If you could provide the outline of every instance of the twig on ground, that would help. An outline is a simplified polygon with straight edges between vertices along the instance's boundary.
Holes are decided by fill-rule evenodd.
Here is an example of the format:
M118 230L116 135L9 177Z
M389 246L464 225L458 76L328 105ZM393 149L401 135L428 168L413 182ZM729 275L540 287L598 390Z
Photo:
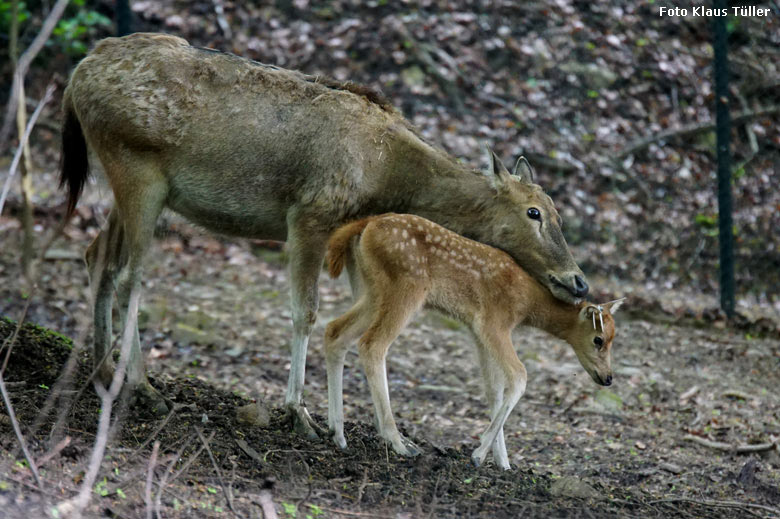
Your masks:
M71 440L71 436L65 436L57 445L47 453L40 458L37 463L39 468L43 466L56 456L66 447L70 444Z
M180 477L194 462L205 449L205 446L201 445L201 446L196 452L192 454L181 468L171 477L170 482L171 483ZM216 431L212 431L212 432L207 439L208 443L211 441L216 433Z
M733 501L699 500L699 499L680 497L673 497L650 501L646 504L650 505L660 503L684 502L702 505L703 506L734 508L740 508L749 511L746 509L756 509L765 511L776 514L780 514L780 510L768 506L756 504Z
M162 430L168 423L174 415L176 411L177 407L174 405L165 418L155 429L145 441L137 448L132 452L128 458L128 461L132 459L140 453Z
M20 56L15 69L13 78L11 94L10 94L2 126L0 129L0 153L4 152L11 126L16 114L19 91L22 90L24 78L33 60L42 49L62 15L70 0L57 0L44 21L41 30L27 49Z
M614 160L618 161L641 150L658 141L676 138L689 137L701 133L707 132L715 129L715 122L707 122L705 123L697 123L686 125L680 128L670 129L636 140L614 156ZM780 113L780 105L775 105L764 109L744 111L734 115L731 119L733 125L737 125L749 121L753 119L775 114Z
M301 507L304 502L308 501L312 494L313 490L311 472L310 468L308 464L305 460L301 451L293 449L293 451L297 454L304 466L306 470L306 474L305 479L307 483L307 494L302 498L295 503L296 509Z
M721 393L721 398L736 398L744 400L750 400L756 398L756 397L740 390L733 389L729 389Z
M162 519L161 510L161 499L162 493L168 483L168 479L172 472L174 466L181 457L185 449L189 446L193 439L190 436L182 445L172 458L158 484L158 491L155 497L155 513L158 519ZM188 467L189 462L185 463Z
M39 489L43 489L43 484L37 469L34 459L28 449L22 433L12 405L4 382L2 373L0 373L0 391L6 407L7 414L10 420L16 436L24 455L24 456L28 463Z
M362 480L358 488L358 493L356 499L356 503L361 503L365 489L368 484L368 468L364 467L363 475Z
M442 474L439 472L433 491L431 501L429 506L430 508L428 518L429 519L433 518L437 507L438 501L438 490L441 479Z
M344 510L337 509L320 506L319 508L324 511L336 514L349 516L362 517L368 517L380 519L393 519L397 516L391 515L386 515L367 512L359 512Z
M275 453L296 453L300 452L320 454L326 453L330 453L330 450L307 450L285 449L273 449L266 451L262 458L263 462L267 464L267 458L270 454Z
M222 489L228 506L235 517L242 517L235 509L231 496L225 484L220 470L209 444L198 427L196 428L196 432L199 438L205 447L217 476L220 485Z
M734 445L723 442L712 441L698 436L689 434L683 437L684 440L691 441L706 447L727 452L732 452L741 454L767 451L773 449L778 443L776 441L758 444L750 444Z
M29 293L16 327L13 334L6 339L0 349L1 353L6 347L8 348L2 366L0 369L0 375L4 374L12 352L15 343L19 333L25 321L35 290L35 285L33 285L32 292L30 295Z
M243 439L236 439L236 444L251 458L257 462L261 465L265 465L266 464L261 455L254 449Z
M156 463L160 445L160 441L155 441L153 447L151 456L149 462L144 493L146 506L146 515L147 519L153 519L153 514L152 497L151 493L154 476L154 470Z
M700 388L698 385L695 385L690 388L680 395L679 400L680 401L682 402L688 400L694 396L699 392Z

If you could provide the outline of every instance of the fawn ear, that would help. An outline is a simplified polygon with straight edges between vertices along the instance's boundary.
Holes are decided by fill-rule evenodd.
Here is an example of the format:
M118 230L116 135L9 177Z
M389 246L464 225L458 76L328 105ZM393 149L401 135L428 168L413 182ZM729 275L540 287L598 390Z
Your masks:
M518 177L522 181L528 183L534 183L534 173L533 169L527 159L523 156L518 158L518 159L513 169L512 174L513 176Z
M582 321L592 321L594 316L594 315L598 315L598 309L596 305L591 304L587 304L582 307L579 313L579 319Z
M602 306L606 307L611 314L614 315L624 302L626 298L625 297L605 303Z
M504 188L510 181L511 175L498 156L487 145L487 149L489 156L489 170L487 175L496 189Z

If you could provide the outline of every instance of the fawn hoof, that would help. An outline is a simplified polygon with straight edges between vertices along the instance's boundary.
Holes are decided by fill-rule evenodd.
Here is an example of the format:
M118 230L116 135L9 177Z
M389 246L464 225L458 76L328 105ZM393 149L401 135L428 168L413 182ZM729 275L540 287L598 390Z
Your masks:
M472 465L476 468L479 468L483 463L485 459L487 453L483 454L479 453L478 450L475 450L471 457L471 461Z
M288 405L288 415L292 422L292 428L295 433L310 440L317 440L324 432L321 427L317 424L309 414L306 408L301 405L291 404L293 405Z
M153 387L147 381L137 387L134 391L131 403L134 407L139 408L155 416L159 416L167 414L172 407L161 393Z
M346 451L347 447L347 443L343 435L341 435L333 434L332 439L335 445L342 451Z

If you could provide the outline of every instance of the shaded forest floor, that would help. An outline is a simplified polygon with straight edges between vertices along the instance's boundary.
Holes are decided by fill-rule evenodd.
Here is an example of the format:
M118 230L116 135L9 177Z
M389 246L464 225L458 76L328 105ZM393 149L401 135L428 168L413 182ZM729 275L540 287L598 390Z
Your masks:
M241 517L260 517L260 504L270 496L280 517L677 517L780 517L780 453L776 448L743 455L702 445L702 441L747 447L776 442L780 436L779 343L780 193L776 188L780 161L778 17L740 18L731 31L733 111L771 111L735 125L733 133L738 306L744 327L730 329L717 311L717 243L713 132L673 133L712 121L711 54L709 20L657 17L654 4L630 2L489 3L477 14L472 0L407 2L295 1L285 13L265 2L226 2L220 15L212 2L132 2L140 29L180 34L196 45L222 49L265 62L380 87L428 139L477 168L486 142L506 160L525 153L563 214L566 236L598 299L629 295L627 306L620 312L614 353L615 383L608 390L593 386L566 345L532 329L517 329L514 342L529 373L529 387L505 427L512 472L469 465L469 457L488 421L470 338L459 324L430 312L415 320L392 348L388 362L391 399L401 428L424 449L421 459L401 460L375 438L368 390L354 354L347 356L345 388L348 452L339 452L329 440L309 442L290 434L280 410L289 368L290 314L284 254L251 242L215 239L173 218L160 224L161 234L147 265L141 315L142 338L153 383L178 406L170 417L150 417L135 409L116 408L119 416L88 516L145 517L144 487L154 442L161 442L151 492L166 517L231 517L223 485ZM5 373L13 403L34 456L43 462L44 494L32 492L33 479L19 451L7 416L0 414L0 515L11 518L51 516L51 506L73 495L83 477L99 414L98 400L88 383L90 331L87 280L80 256L104 219L108 188L90 183L76 215L41 267L37 294L20 288L18 196L12 192L7 212L0 219L0 316L17 318L29 299L27 320L73 338L73 350L61 336L40 328L24 328ZM52 102L32 137L37 238L54 228L62 212L54 177L58 155L58 107ZM350 306L347 283L322 276L320 312L308 357L306 403L318 422L326 424L326 381L321 348L324 324ZM44 54L28 75L28 95L38 99L54 73L62 84L71 63L61 55ZM267 427L245 425L235 414L249 399L264 403L271 417ZM76 369L70 383L56 382L70 354ZM633 150L643 138L670 134ZM2 320L0 341L14 328Z
M506 425L507 446L514 469L505 473L488 464L475 470L468 459L488 421L469 334L456 323L431 312L418 317L393 346L388 361L391 398L401 428L424 448L422 458L406 460L387 450L374 434L369 392L355 355L349 354L345 371L345 407L349 450L343 454L328 440L310 442L292 435L280 409L289 363L290 323L284 255L249 243L218 240L175 221L150 254L142 312L142 339L155 386L178 405L171 417L151 417L136 409L116 409L121 418L108 451L90 511L93 516L144 517L144 485L154 440L161 442L154 481L168 480L159 502L166 517L231 516L223 490L229 487L235 509L244 517L259 517L260 496L270 495L281 517L310 517L518 517L659 517L673 515L700 517L771 517L780 503L780 453L775 449L745 455L711 449L685 437L743 445L774 442L780 434L780 398L774 389L780 362L780 341L751 338L729 329L699 329L618 317L618 334L614 348L615 385L601 390L591 382L565 344L531 328L515 330L515 345L529 372L529 387ZM86 382L90 361L84 345L90 345L86 277L79 255L82 242L66 239L40 270L45 289L32 297L28 318L74 338L75 377L60 387L57 378L71 351L62 337L40 328L24 328L5 371L15 408L36 458L46 455L65 434L72 442L44 464L45 500L29 490L33 480L17 447L7 417L0 416L0 505L8 517L43 516L51 505L71 495L81 480L94 439L100 401ZM307 363L306 405L321 425L326 426L326 378L321 347L324 324L350 306L347 282L322 275L320 312ZM19 316L21 311L12 237L0 256L3 266L0 297L4 315ZM249 426L236 418L236 410L250 398L271 409L268 427ZM0 327L0 337L6 337L14 328L6 321ZM73 389L87 388L71 409ZM206 439L215 458L212 462L197 432ZM47 397L60 394L53 408L46 410Z

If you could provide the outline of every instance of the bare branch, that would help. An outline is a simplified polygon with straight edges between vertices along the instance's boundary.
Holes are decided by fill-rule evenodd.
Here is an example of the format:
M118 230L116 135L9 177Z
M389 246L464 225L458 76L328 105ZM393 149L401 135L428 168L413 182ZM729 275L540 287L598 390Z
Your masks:
M732 452L741 454L767 451L773 449L778 443L776 440L772 442L757 444L750 444L734 445L723 442L712 441L701 437L689 434L683 437L684 440L695 442L706 447L727 452Z
M66 447L70 444L71 440L71 436L66 436L56 444L54 448L43 456L38 460L38 466L41 467L47 463L56 456Z
M776 514L780 514L780 510L767 506L757 504L732 501L700 500L691 498L677 497L672 497L647 502L649 505L661 503L682 502L692 503L712 507L739 508L746 509L757 509L767 511Z
M128 306L128 311L121 340L120 357L108 390L98 383L95 387L101 399L101 409L96 436L96 440L91 455L88 468L77 496L58 505L58 509L61 513L68 514L75 519L79 519L83 511L88 504L92 494L92 489L97 478L107 445L111 423L112 406L122 388L133 342L133 334L137 325L137 317L140 294L139 286L135 286L131 290Z
M146 480L145 491L146 513L147 519L153 519L152 495L151 495L153 479L154 479L154 470L157 460L160 445L160 441L155 441L149 463Z
M235 517L241 518L242 516L236 511L230 494L225 484L221 473L208 442L203 436L200 429L196 428L197 435L204 445L207 452L212 463L212 465L217 475L218 480L222 489L229 508Z
M62 15L70 0L57 0L46 18L40 31L29 47L22 54L19 58L14 74L11 93L6 108L6 112L0 132L0 154L4 151L13 120L16 112L19 92L23 83L24 78L32 62L41 50L45 44Z
M53 94L56 89L55 85L50 83L47 88L45 93L29 120L14 156L0 197L0 215L2 213L7 195L10 188L11 182L21 159L23 151L28 141L33 128L44 106L50 101Z
M676 138L689 137L701 133L712 131L715 127L715 122L706 122L687 125L680 128L666 130L635 141L620 152L614 156L614 160L618 161L641 150L658 141ZM775 105L767 108L753 111L744 111L734 115L731 119L733 124L737 125L751 120L769 115L780 113L780 105Z
M4 382L2 373L0 373L0 391L5 404L8 416L9 417L18 441L35 479L39 489L43 489L43 484L37 469L34 459L28 449L22 433L8 394L7 389Z

